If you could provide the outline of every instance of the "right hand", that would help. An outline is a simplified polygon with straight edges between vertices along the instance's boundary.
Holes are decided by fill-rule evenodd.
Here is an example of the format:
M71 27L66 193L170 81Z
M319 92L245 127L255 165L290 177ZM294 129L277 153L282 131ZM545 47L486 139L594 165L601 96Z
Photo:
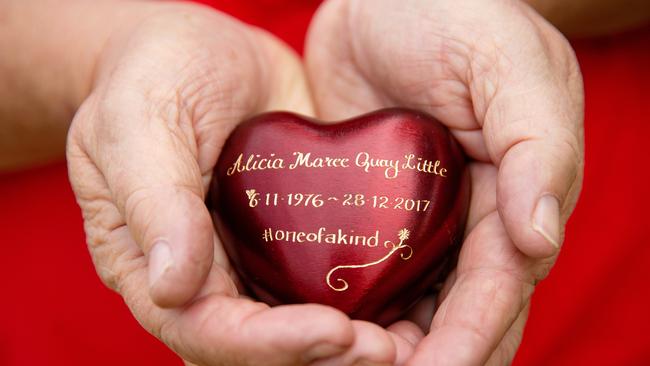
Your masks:
M456 267L437 296L437 308L433 301L423 302L415 318L426 333L416 339L417 346L407 365L503 365L511 362L519 345L535 285L549 273L559 253L566 222L574 208L581 189L583 170L583 95L581 74L574 54L567 40L536 12L519 0L328 0L318 11L311 25L306 50L306 64L316 108L323 119L341 119L374 109L398 106L415 108L429 113L449 128L468 156L472 191L465 237Z
M118 4L120 11L146 15L125 18L100 53L96 66L92 89L75 116L68 135L67 155L70 179L78 202L82 210L89 249L99 275L105 284L119 293L141 325L186 360L203 365L303 365L312 363L346 365L361 361L391 364L399 352L405 357L413 347L402 338L368 322L352 321L340 311L322 305L294 305L271 307L240 296L236 279L215 231L204 199L213 169L225 140L236 124L247 117L267 110L284 109L312 115L312 108L300 60L271 36L207 8L188 4L126 3Z

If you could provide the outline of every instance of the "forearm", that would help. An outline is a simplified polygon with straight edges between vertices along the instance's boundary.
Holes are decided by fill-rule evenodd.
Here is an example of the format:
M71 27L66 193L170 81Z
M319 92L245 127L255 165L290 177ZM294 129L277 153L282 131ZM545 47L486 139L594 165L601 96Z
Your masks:
M601 35L619 32L641 26L650 22L650 1L646 0L525 0L560 30L568 36L580 37Z
M0 3L0 101L0 170L13 169L38 162L55 159L63 156L67 129L76 109L88 94L92 85L93 73L98 55L114 29L131 17L132 9L136 4L112 1L72 0L42 0L38 1L6 0Z

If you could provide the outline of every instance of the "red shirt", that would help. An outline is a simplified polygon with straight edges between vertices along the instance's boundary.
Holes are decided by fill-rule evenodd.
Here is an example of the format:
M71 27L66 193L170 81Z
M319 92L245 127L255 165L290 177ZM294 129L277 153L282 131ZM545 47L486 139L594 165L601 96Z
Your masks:
M629 34L574 43L584 75L586 95L586 168L583 192L577 208L568 225L566 241L554 270L539 286L534 296L529 322L514 365L650 365L650 289L647 282L650 278L650 207L648 153L650 132L650 28ZM0 175L0 282L3 300L0 304L0 365L181 365L177 357L138 325L119 296L104 287L96 275L86 248L81 216L68 183L65 165L59 164L20 173ZM269 0L250 2L224 0L207 2L246 21L268 29L300 51L310 18L319 1Z

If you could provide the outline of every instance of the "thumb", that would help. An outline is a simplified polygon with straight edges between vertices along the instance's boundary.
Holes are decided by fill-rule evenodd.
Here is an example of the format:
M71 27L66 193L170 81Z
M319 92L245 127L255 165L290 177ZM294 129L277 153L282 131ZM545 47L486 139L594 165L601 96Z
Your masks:
M501 84L490 98L476 95L474 99L484 101L477 103L477 114L483 116L483 133L487 150L498 168L497 189L498 210L508 233L518 248L528 256L540 258L556 255L564 236L564 227L577 202L582 182L584 161L583 152L583 98L582 79L574 53L565 38L545 23L540 23L540 27L544 40L538 49L532 48L527 56L529 60L534 60L536 55L543 53L542 61L524 63L525 59L520 60L517 67L506 72L502 69L496 77ZM475 87L481 88L481 83L490 83L485 79L477 80Z
M154 304L164 307L176 307L187 303L201 288L212 265L216 241L211 217L204 203L205 190L223 143L236 124L247 116L276 107L311 109L300 60L273 37L218 13L195 7L179 7L152 17L122 39L116 36L102 54L93 91L76 115L71 128L70 141L80 140L80 148L87 156L84 166L94 166L97 179L103 186L86 189L86 198L84 213L108 206L121 221L107 223L102 214L85 218L89 238L96 237L96 226L113 233L119 225L126 226L148 261L149 291ZM88 181L81 171L77 169L72 175L76 181ZM213 37L215 31L220 31L220 37ZM100 197L94 192L108 192ZM130 268L124 272L131 273L136 269Z
M551 97L543 98L539 94L529 102L536 102L536 107L531 111L522 111L527 103L525 95L496 97L493 102L501 106L494 108L502 110L501 121L520 121L511 123L506 127L499 121L490 122L501 131L500 136L494 136L493 140L499 166L497 182L497 200L499 213L509 234L518 248L531 257L542 258L554 255L560 247L564 236L564 226L576 203L581 186L583 165L582 144L582 132L577 123L582 118L579 112L574 121L562 120L563 115L543 111L547 109L552 110L555 103ZM511 130L504 137L503 130ZM485 133L489 135L491 129L486 128Z
M118 93L107 93L91 96L84 104L75 118L74 124L87 123L84 119L100 118L92 122L92 128L86 128L82 139L87 153L103 176L112 201L119 212L135 241L148 259L149 290L152 299L158 306L175 307L184 304L196 294L204 282L213 260L213 229L209 213L204 203L204 191L201 174L197 161L195 141L190 128L183 128L181 121L165 120L156 114L148 113L145 100L136 91L122 90ZM177 108L172 105L166 107Z

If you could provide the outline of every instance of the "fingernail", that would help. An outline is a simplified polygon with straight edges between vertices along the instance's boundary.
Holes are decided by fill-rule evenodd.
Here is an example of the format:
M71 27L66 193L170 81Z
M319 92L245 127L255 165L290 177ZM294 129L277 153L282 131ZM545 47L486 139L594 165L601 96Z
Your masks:
M309 362L338 355L344 352L345 347L340 346L329 343L322 343L315 346L308 350L305 354L306 361Z
M551 195L545 195L540 198L534 211L532 228L546 239L551 245L557 249L560 247L560 207L558 199Z
M149 283L150 287L154 287L157 282L163 275L166 272L173 266L173 260L168 242L160 241L155 243L149 253Z

